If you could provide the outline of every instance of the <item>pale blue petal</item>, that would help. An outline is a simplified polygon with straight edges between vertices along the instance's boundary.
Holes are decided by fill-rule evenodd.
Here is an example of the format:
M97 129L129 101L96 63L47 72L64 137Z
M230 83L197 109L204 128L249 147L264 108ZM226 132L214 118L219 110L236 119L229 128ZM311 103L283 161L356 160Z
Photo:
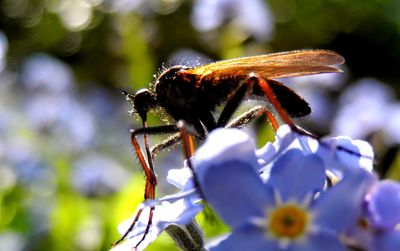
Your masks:
M268 239L266 233L262 229L255 227L249 227L239 231L235 231L224 240L220 242L217 246L210 247L210 251L246 251L244 250L253 251L263 251L270 250L272 251L279 250L278 243L274 240Z
M399 128L400 122L400 103L396 102L397 103L392 103L387 105L387 108L384 110L387 111L388 117L390 116L390 119L386 120L383 126L385 143L388 145L396 145L400 144L400 132Z
M201 170L207 167L211 163L216 164L233 159L242 160L248 162L255 170L259 170L260 166L259 166L255 152L256 150L254 144L248 135L239 129L225 129L220 128L212 131L203 145L198 149L193 157L193 163L196 168Z
M357 221L361 215L363 201L368 190L376 179L376 177L363 169L352 169L347 172L342 180L337 184L322 194L321 195L312 206L312 210L315 214L315 222L320 228L341 231L349 229Z
M393 181L388 180L379 182L370 197L370 200L368 206L369 213L369 217L374 227L386 229L390 229L395 227L396 225L400 223L400 184Z
M268 143L263 147L256 152L258 158L261 160L263 164L267 164L274 160L274 159L288 149L293 143L296 139L296 134L292 132L289 126L287 125L283 125L278 128L278 129L275 136L275 140L274 143Z
M387 232L381 233L376 239L374 245L371 249L371 251L399 251L400 249L400 231L389 231Z
M168 183L169 183L180 189L189 189L194 188L192 171L188 168L186 167L182 167L184 168L176 169L170 169L168 172L167 179Z
M291 149L281 156L273 165L268 182L272 187L280 193L284 201L288 199L295 198L299 202L303 200L305 196L315 193L323 189L326 179L324 166L322 160L315 155L305 155L298 149Z
M290 242L286 248L280 245L280 239L270 239L262 229L255 227L246 227L232 233L217 245L210 248L210 251L234 251L238 250L261 251L319 251L344 251L348 250L340 243L337 236L330 234L324 234L310 235L306 237L306 240Z
M243 161L235 160L225 160L225 162L216 164L210 163L208 167L205 167L206 172L199 173L200 183L201 188L207 202L217 213L222 219L227 224L234 228L238 227L246 223L251 217L263 217L265 212L265 208L273 203L272 191L266 187L252 166Z
M272 197L266 188L258 174L259 165L255 153L255 148L249 137L242 131L235 129L217 129L211 133L204 144L195 154L193 158L193 162L196 169L196 176L199 180L200 184L200 188L206 201L211 205L226 223L233 227L237 227L248 221L250 217L257 216L262 217L266 206L272 203Z
M347 249L342 245L338 239L338 236L333 235L329 234L318 234L316 235L311 235L307 236L307 240L303 243L293 243L287 251L341 251L347 251Z
M362 168L372 173L374 161L374 153L372 147L368 142L360 140L352 140L351 138L343 136L338 137L330 138L326 138L321 141L318 148L316 152L324 161L327 168L339 176L349 168Z
M183 225L191 223L199 212L203 210L203 205L196 203L199 199L195 189L182 191L172 195L165 196L161 198L153 200L147 200L140 204L132 217L119 225L118 229L122 237L127 232L135 219L139 210L143 209L142 213L135 224L135 227L129 231L125 241L112 249L113 251L122 250L132 250L140 241L140 244L136 250L143 250L152 242L156 239L158 235L166 229L170 225L174 224ZM144 239L141 241L148 225L150 213L150 209L153 205L154 207L152 223Z

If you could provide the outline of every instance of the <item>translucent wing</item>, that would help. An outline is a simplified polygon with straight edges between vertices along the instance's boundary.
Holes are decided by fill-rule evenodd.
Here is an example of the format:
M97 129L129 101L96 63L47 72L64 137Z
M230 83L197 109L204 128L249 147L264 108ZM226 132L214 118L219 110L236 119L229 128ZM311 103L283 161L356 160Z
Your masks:
M334 66L344 63L344 58L335 52L324 50L303 50L299 51L294 51L270 54L249 57L245 57L221 61L197 67L192 69L188 69L185 73L190 74L199 75L203 78L209 76L213 78L221 78L234 75L239 76L247 76L252 72L259 75L261 77L269 79L278 78L283 78L300 76L332 72L340 72L340 70Z

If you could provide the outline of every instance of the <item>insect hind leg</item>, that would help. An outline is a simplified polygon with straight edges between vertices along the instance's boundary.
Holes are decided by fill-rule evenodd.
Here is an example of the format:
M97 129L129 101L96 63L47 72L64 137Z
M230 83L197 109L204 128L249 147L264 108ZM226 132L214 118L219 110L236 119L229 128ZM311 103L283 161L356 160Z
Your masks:
M278 100L269 82L272 81L277 82L273 80L265 80L261 78L253 76L255 77L249 77L249 81L253 81L253 84L257 84L262 90L267 98L272 104L280 117L287 125L289 125L292 131L297 133L314 139L318 141L322 147L331 148L333 147L331 145L321 140L321 137L311 133L295 125L289 115ZM371 159L371 156L365 156L358 152L339 145L334 147L338 150L361 158Z
M279 125L274 116L267 108L259 106L248 111L237 118L227 126L229 120L247 95L254 91L254 87L258 85L260 80L257 77L251 76L240 85L240 86L228 100L225 106L218 119L217 124L218 127L240 127L243 125L247 124L251 121L260 116L264 113L271 124L275 131L277 131ZM270 102L275 106L274 102L279 105L280 105L279 101L276 99ZM273 95L272 96L276 97L271 88L270 88ZM288 119L288 124L292 123L290 119Z
M241 128L248 124L252 121L264 115L266 116L271 125L275 132L278 130L279 125L274 116L266 107L259 105L245 112L239 116L235 118L224 127L227 128Z
M297 128L287 112L282 106L280 102L278 100L276 95L268 82L269 82L269 80L265 80L262 78L255 76L251 76L246 80L245 84L250 86L257 85L260 87L268 101L272 104L275 110L284 123L285 123L290 126L293 130L297 131Z

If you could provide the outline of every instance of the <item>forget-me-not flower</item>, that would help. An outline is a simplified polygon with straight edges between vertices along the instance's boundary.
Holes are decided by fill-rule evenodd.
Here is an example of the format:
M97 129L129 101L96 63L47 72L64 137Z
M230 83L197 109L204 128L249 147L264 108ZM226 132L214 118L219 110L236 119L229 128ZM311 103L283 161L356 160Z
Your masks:
M368 143L344 137L328 138L320 140L291 131L288 126L281 126L277 132L275 142L267 144L257 151L248 134L236 129L218 129L210 133L206 141L196 152L191 160L195 170L195 175L200 181L200 188L194 185L192 173L188 167L169 170L167 181L182 190L176 194L155 200L145 201L140 207L144 210L135 227L128 232L127 241L112 249L115 251L135 247L145 233L148 222L148 211L151 206L155 206L154 214L151 226L143 241L138 245L138 250L142 250L171 224L182 225L190 223L203 207L197 203L203 198L232 229L231 234L217 245L209 246L210 250L262 250L270 248L274 250L317 250L326 245L332 250L345 250L345 245L339 240L340 235L353 227L362 214L362 204L368 189L375 177L372 173L373 152ZM333 172L340 181L327 190L327 171ZM125 233L133 219L121 225L120 232Z
M339 109L336 118L332 125L332 132L339 134L359 138L365 138L378 132L383 136L383 139L386 144L399 144L400 140L399 126L400 118L400 104L394 98L394 90L388 86L374 79L366 78L358 81L346 89L341 96L339 102Z
M143 250L152 242L170 225L184 225L192 223L196 215L203 209L202 205L197 202L201 201L192 181L192 176L186 167L179 170L171 170L180 175L169 175L168 180L170 183L181 189L178 193L153 200L144 201L138 208L131 218L121 223L118 229L122 237L129 230L124 242L114 247L110 251L134 250L138 251ZM150 209L152 207L154 207L152 222L147 231ZM130 228L139 210L143 210L138 220L133 228L131 230Z
M368 188L374 179L372 174L361 168L347 169L345 175L339 183L328 190L324 190L326 176L324 161L315 154L304 154L300 149L292 149L285 152L274 161L267 181L263 181L259 175L259 163L250 139L240 130L217 130L210 134L205 144L199 149L194 158L201 187L207 202L232 229L232 233L217 245L210 248L212 250L333 250L346 250L344 246L339 239L339 235L355 223L361 214L361 205ZM222 141L224 145L218 143Z
M354 140L348 137L343 136L322 138L318 140L309 136L300 134L291 130L289 126L283 125L277 130L274 142L270 142L256 151L256 153L258 160L263 166L263 171L268 172L271 166L278 157L290 149L300 149L303 153L316 154L324 162L325 168L339 177L342 177L344 172L348 169L358 168L362 168L370 172L372 171L374 162L374 153L372 147L368 142L360 140Z
M390 180L383 180L375 184L371 190L371 192L367 194L363 214L356 225L350 230L346 236L346 240L351 244L360 248L363 250L376 251L396 251L400 249L400 183Z

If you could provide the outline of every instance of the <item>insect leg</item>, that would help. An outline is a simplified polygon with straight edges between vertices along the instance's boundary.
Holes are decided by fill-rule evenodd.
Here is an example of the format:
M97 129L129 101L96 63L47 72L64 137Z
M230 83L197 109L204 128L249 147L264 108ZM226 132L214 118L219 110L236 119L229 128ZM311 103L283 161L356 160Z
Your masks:
M213 123L210 121L213 119L211 111L210 113L203 113L202 116L203 120L193 121L191 123L181 122L181 124L183 123L186 130L188 134L195 138L199 141L204 141L206 134L204 126L202 125L207 126L204 124L208 122L211 123L206 125L212 125L211 127L215 128L215 122ZM166 139L160 143L152 147L151 152L151 154L153 157L160 152L164 150L172 147L182 142L182 139L180 129L177 129L178 133L174 134Z
M279 127L278 123L275 118L273 114L269 111L267 110L266 109L265 114L268 120L271 124L271 125L276 133L276 131L277 131Z
M260 117L265 114L270 122L275 132L278 128L278 124L275 118L271 112L267 110L264 106L256 106L235 118L224 127L229 128L241 128L248 124L255 119ZM156 145L151 148L151 154L153 158L159 153L164 150L172 147L180 143L181 143L181 133L176 133L166 139L160 143Z
M145 194L144 199L154 199L155 195L155 187L157 183L153 165L152 158L147 142L146 142L147 163L144 157L137 141L136 136L142 134L146 136L149 135L169 133L175 132L179 130L176 125L163 125L165 126L149 127L143 127L136 130L131 131L131 141L146 176L146 183Z
M241 128L246 125L248 124L255 119L259 118L260 117L265 114L270 123L274 130L275 131L277 131L278 127L278 123L273 115L268 109L263 106L259 105L247 111L239 116L235 118L229 123L224 127L229 128Z
M217 127L225 127L229 120L237 109L247 93L249 92L251 88L250 89L251 86L245 83L238 88L234 94L227 102L217 121Z
M270 80L266 80L256 77L250 77L248 81L255 81L258 85L263 91L265 95L275 108L278 114L284 122L290 126L291 130L299 134L307 136L318 140L321 146L330 148L333 147L329 144L322 142L320 137L309 132L308 132L301 128L296 126L291 119L289 115L286 111L281 105L281 104L277 99L275 94L269 83ZM334 147L339 150L345 152L358 157L373 160L373 157L369 156L364 156L358 152L351 150L339 145Z
M177 134L174 134L163 141L157 144L151 148L151 154L153 158L159 153L164 150L170 148L171 148L180 143L180 139L181 139L180 133L175 133Z
M146 182L145 186L144 199L155 199L155 190L157 183L156 175L155 175L152 158L148 145L147 139L147 135L169 133L178 131L178 128L174 125L169 125L154 127L147 127L147 124L144 120L143 127L136 130L131 130L131 143L133 146L146 177ZM123 234L121 238L113 244L116 245L123 241L134 227L138 221L143 211L142 207L137 213L133 221L127 231ZM136 244L137 248L145 238L149 230L152 223L152 219L154 208L154 206L150 208L148 222L144 233L141 240ZM142 134L144 135L145 147L146 149L147 161L144 156L137 140L136 136Z
M278 100L275 93L274 92L271 87L268 83L268 81L258 77L251 77L247 80L252 84L256 84L261 88L269 102L273 105L280 118L294 130L297 131L297 128L288 114L281 104Z
M253 77L251 77L243 83L230 99L227 102L217 122L217 127L225 127L229 120L237 109L247 94L253 91L253 87L256 82L252 81ZM253 120L251 113L255 113L253 115L257 115L258 109L254 110L256 111L251 110L247 112L242 116L239 117L237 123L243 120L245 125L251 120ZM278 124L275 118L271 112L264 108L264 111L267 117L275 131L277 130ZM270 88L271 93L275 96L272 89ZM275 99L276 103L280 105L279 101ZM232 127L237 127L236 125ZM271 102L275 106L273 102ZM241 124L237 124L238 126Z
M157 183L156 177L153 168L151 160L146 160L141 150L138 142L136 138L136 131L131 131L131 143L135 151L144 172L146 176L146 182L144 195L144 199L155 198L155 187ZM118 244L123 241L134 227L138 221L143 211L142 207L137 213L133 221L125 233L121 236L122 237L113 244L114 246ZM154 208L153 206L150 210L148 225L151 224L152 219L151 215ZM136 247L141 243L144 238L136 245Z
M178 132L179 130L179 128L175 125L161 125L163 126L145 127L139 128L131 132L136 136L137 135L144 135L142 134L149 135L169 134L171 133Z
M191 171L193 176L193 182L195 187L197 188L200 195L203 200L205 200L204 194L201 189L200 184L195 172L191 159L194 153L193 136L191 136L188 132L188 128L184 121L180 121L178 122L178 126L180 129L180 133L185 159L187 161L187 165Z

